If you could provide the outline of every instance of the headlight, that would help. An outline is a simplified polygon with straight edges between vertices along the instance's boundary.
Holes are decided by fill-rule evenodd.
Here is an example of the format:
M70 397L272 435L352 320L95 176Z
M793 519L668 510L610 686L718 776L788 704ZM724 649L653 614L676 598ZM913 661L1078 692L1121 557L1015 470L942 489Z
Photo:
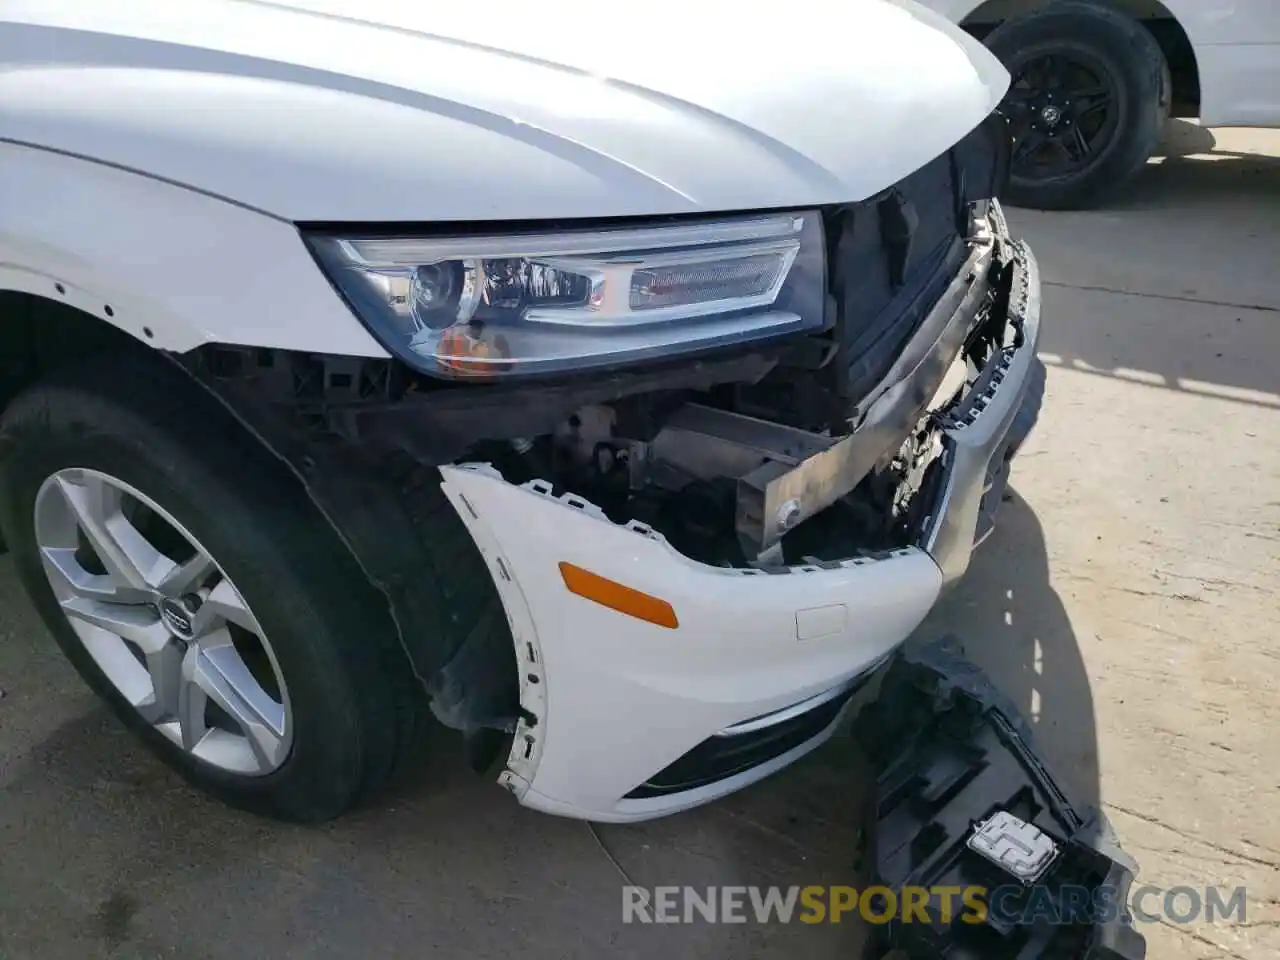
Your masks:
M316 257L354 309L390 351L420 371L442 377L499 377L558 372L653 359L820 328L823 322L825 266L820 216L810 212L687 224L587 231L422 239L312 235L306 237Z

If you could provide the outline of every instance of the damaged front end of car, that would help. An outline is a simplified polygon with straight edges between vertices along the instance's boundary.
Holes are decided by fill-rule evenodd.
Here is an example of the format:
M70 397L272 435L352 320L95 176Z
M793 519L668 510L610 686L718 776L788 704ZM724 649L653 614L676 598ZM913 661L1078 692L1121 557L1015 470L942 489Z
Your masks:
M429 257L433 241L404 239L404 230L303 228L320 262L362 318L381 310L389 326L411 314L412 363L258 350L203 348L187 358L187 366L298 474L312 498L386 597L414 670L440 719L470 735L483 765L505 735L508 785L530 803L558 811L630 818L664 810L645 797L686 793L689 805L798 757L830 731L830 707L809 715L801 731L666 781L656 771L692 763L669 746L622 766L591 800L523 796L536 774L553 779L541 748L554 726L546 712L547 686L606 689L569 654L571 630L611 631L625 619L565 580L565 565L670 607L682 629L734 629L717 611L750 606L738 585L752 576L762 605L759 667L793 672L779 688L761 682L757 696L726 692L713 707L695 705L681 684L732 682L708 651L683 664L635 663L614 694L638 713L688 708L690 729L724 737L810 702L834 703L838 714L858 679L890 652L966 567L973 546L989 532L1008 464L1036 418L1044 374L1034 353L1039 330L1039 276L1033 255L1011 238L995 197L1008 167L1004 121L994 115L953 148L869 200L815 210L750 212L712 222L674 217L645 222L522 225L519 243L475 235L448 273L401 267ZM415 533L424 515L454 508L461 522L456 551L480 549L492 583L433 593L421 587L450 561ZM502 601L465 636L442 642L438 625L448 603L477 603L495 590ZM753 305L718 315L700 308L688 329L704 331L697 341L680 322L652 323L679 297ZM601 310L618 325L613 338L579 322L582 311ZM543 323L504 328L504 303ZM623 236L639 252L607 255L593 252ZM799 664L780 643L816 638ZM575 370L562 362L570 354L594 359ZM437 303L449 303L443 324L431 322ZM567 595L596 603L563 609ZM631 637L632 650L653 642L651 635Z

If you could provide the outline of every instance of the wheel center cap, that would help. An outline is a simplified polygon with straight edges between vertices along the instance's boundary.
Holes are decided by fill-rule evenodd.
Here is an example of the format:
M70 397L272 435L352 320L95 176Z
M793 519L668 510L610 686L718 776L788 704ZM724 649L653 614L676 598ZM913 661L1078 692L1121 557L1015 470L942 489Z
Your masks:
M183 640L190 640L193 636L196 611L182 599L166 598L160 602L158 609L162 621L170 632L176 637Z
M1049 105L1043 108L1041 112L1041 116L1043 120L1047 125L1052 127L1057 125L1063 116L1060 107Z

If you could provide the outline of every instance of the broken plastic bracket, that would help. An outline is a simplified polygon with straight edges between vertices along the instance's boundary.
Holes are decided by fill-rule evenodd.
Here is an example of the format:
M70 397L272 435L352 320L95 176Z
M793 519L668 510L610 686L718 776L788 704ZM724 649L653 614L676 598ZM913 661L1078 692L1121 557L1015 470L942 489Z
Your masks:
M925 921L899 907L890 923L877 927L864 955L865 960L878 960L887 955L925 960L1144 960L1146 941L1133 927L1126 901L1138 865L1122 851L1101 811L1076 812L1034 749L1030 728L1016 707L994 687L980 669L962 657L952 637L900 654L885 675L878 699L861 713L853 729L877 773L877 798L871 846L877 882L897 892L900 905L908 901L903 889L912 888L917 902L925 901ZM982 916L962 903L959 891L984 889Z

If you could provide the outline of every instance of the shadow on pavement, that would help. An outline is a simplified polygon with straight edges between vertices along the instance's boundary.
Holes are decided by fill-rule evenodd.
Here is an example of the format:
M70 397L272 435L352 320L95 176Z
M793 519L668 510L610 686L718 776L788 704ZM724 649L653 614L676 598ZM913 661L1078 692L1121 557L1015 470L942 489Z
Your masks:
M1044 531L1030 506L1016 492L1008 494L1000 512L995 533L975 555L965 579L943 599L917 631L912 642L928 642L947 632L959 636L967 658L978 664L1024 714L1032 726L1038 746L1072 803L1079 809L1100 803L1098 743L1093 697L1078 642L1063 604L1051 585Z
M1167 121L1161 140L1153 155L1157 157L1170 158L1212 152L1216 147L1217 139L1211 128L1204 127L1195 122L1177 118Z
M583 824L525 812L496 785L479 781L463 770L460 746L453 737L438 736L419 771L376 806L322 828L290 827L231 811L197 795L142 751L104 710L97 708L69 720L35 747L0 794L0 955L13 958L178 957L187 958L304 957L654 957L679 953L680 930L623 926L621 922L621 877ZM709 856L676 848L664 854L661 878L676 882ZM740 928L709 931L725 944L707 956L751 953Z
M1161 144L1153 156L1154 161L1135 179L1132 191L1110 207L1115 212L1176 208L1194 210L1226 203L1234 206L1280 200L1280 156L1231 149L1218 141L1230 138L1230 132L1221 134L1184 120L1170 120ZM1266 215L1268 220L1274 216L1274 210L1255 211Z
M1224 143L1237 142L1240 131L1209 131L1184 121L1171 121L1164 151L1132 182L1123 196L1104 209L1056 212L1012 210L1010 216L1015 232L1026 237L1039 257L1045 283L1045 322L1041 348L1050 364L1182 392L1222 396L1271 409L1280 405L1280 273L1275 269L1280 240L1280 157L1229 149Z

